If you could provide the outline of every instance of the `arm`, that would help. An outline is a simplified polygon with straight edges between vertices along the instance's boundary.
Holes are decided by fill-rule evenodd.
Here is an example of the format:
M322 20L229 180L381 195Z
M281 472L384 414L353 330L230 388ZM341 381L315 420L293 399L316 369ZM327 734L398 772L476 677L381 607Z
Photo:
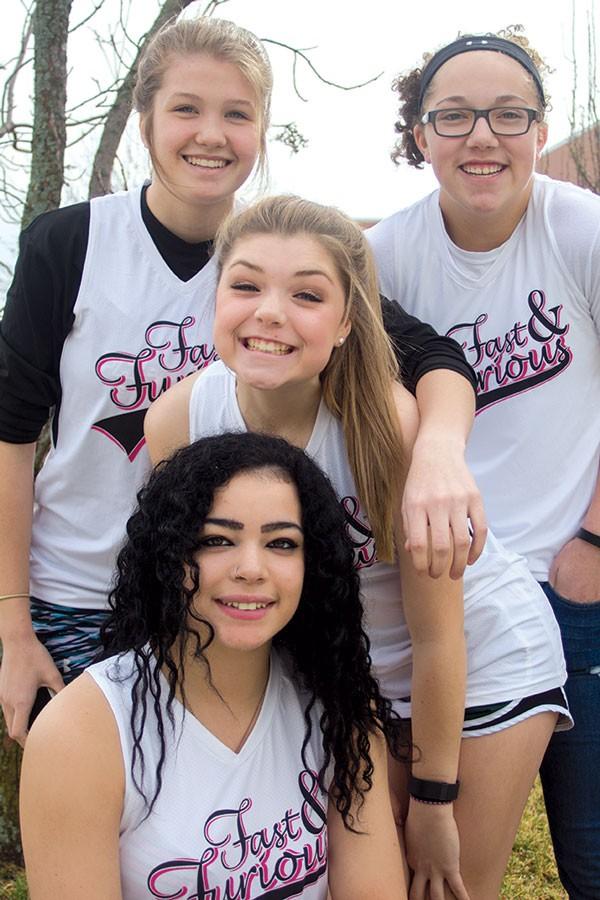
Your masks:
M334 804L330 801L327 820L329 853L328 859L330 900L406 900L407 896L402 855L392 811L387 776L386 746L382 734L371 736L370 752L374 767L372 788L364 795L364 805L355 814L354 832L347 830Z
M429 326L404 312L399 305L382 298L384 324L393 344L400 364L403 382L416 395L421 421L403 499L403 518L407 544L417 570L438 577L449 564L451 577L460 578L466 564L474 562L482 551L486 536L486 524L481 497L464 459L465 446L472 425L475 407L475 376L457 343L448 337L439 335ZM469 518L473 534L472 541L467 527ZM427 548L431 544L432 554L428 560ZM428 536L428 525L431 529L431 543Z
M63 343L73 321L73 308L79 285L87 243L90 205L84 204L38 217L20 237L20 250L0 329L0 469L2 473L0 527L0 595L29 591L28 557L31 537L32 497L32 467L35 442L60 394L59 366ZM0 637L3 647L3 658L0 670L0 697L9 735L21 743L25 740L30 710L38 687L44 684L58 692L64 684L50 656L33 632L27 597L0 602Z
M172 455L174 451L190 443L189 426L189 405L191 392L194 384L202 372L198 372L190 375L171 388L151 405L145 417L144 428L146 443L151 460L154 465Z
M9 736L23 745L27 734L28 719L38 687L43 684L57 692L65 685L48 652L37 639L33 630L27 597L3 600L0 604L0 638L3 652L0 670L0 698ZM29 552L33 499L33 460L36 444L11 444L0 441L0 541L0 591L2 595L29 592Z
M31 900L46 900L51 897L63 900L121 900L119 852L119 829L123 802L124 782L123 762L116 723L104 696L90 677L84 674L51 702L41 713L32 729L24 755L21 779L21 826L27 878Z
M411 694L412 716L412 739L416 751L412 771L417 778L454 783L457 778L459 753L465 706L466 652L464 633L462 583L450 579L447 572L437 580L417 572L405 547L401 513L396 518L395 532L399 556L404 611L411 636L413 659ZM412 900L433 896L443 896L443 883L447 884L458 900L466 900L467 896L459 871L459 841L452 805L425 804L411 799L406 824L407 859L414 874L410 896ZM396 403L402 427L403 441L409 453L416 434L418 419L414 401L400 386L395 386Z
M487 534L486 521L482 498L465 461L464 453L474 414L475 398L468 382L458 373L434 369L422 377L417 386L417 400L420 416L420 427L414 444L412 461L404 490L402 510L404 530L407 536L407 546L417 570L437 577L450 565L450 578L460 578L466 565L474 563L483 550ZM428 526L431 540L431 559L427 560ZM472 538L469 532L470 519Z
M553 560L549 576L550 583L561 596L576 602L600 601L600 549L580 539L575 536L565 544ZM582 527L596 535L600 535L600 474L599 474L593 498L582 522Z

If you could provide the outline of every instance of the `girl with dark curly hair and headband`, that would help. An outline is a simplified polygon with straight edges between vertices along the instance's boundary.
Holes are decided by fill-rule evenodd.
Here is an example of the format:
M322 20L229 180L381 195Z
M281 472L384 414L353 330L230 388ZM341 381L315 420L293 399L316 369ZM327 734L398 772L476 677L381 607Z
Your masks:
M467 457L484 496L490 524L506 546L525 557L534 576L541 582L560 625L569 675L566 690L576 727L553 737L540 771L560 877L572 900L590 900L600 897L600 560L600 198L580 188L535 174L536 163L546 143L544 64L523 35L513 30L501 34L465 35L423 59L423 63L394 82L400 99L399 140L393 156L417 167L430 163L440 187L425 199L379 223L367 234L376 255L382 291L460 342L478 377L478 411Z
M445 572L439 580L417 572L406 548L401 513L402 476L397 459L408 459L417 426L416 406L405 388L396 381L397 369L381 320L374 262L361 229L339 212L298 198L285 196L267 199L223 223L217 239L219 277L215 318L215 342L221 359L206 372L185 380L152 406L145 429L151 457L156 460L197 437L238 429L273 432L306 449L330 477L343 509L361 579L374 674L415 743L411 768L390 761L390 777L395 807L412 871L411 900L437 900L451 894L459 900L489 900L497 894L524 804L551 732L570 723L561 686L565 679L558 629L542 593L523 561L489 536L480 559L466 571L464 587Z
M401 748L392 712L369 672L368 642L361 626L362 608L342 511L328 480L304 453L278 438L253 434L228 434L195 442L157 469L139 495L139 507L127 524L128 539L118 558L118 578L112 594L112 613L102 631L107 659L92 666L49 705L34 726L25 751L22 781L22 826L31 899L139 900L146 898L302 897L333 900L406 900L401 855L387 787L384 730L397 754Z

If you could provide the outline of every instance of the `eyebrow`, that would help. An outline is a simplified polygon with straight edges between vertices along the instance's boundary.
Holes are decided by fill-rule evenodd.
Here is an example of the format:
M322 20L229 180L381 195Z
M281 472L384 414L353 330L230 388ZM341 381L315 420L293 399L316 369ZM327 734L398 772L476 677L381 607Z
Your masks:
M323 270L317 269L307 269L305 270L300 270L294 273L295 276L305 277L310 276L319 275L324 277L333 284L331 277Z
M459 104L462 107L470 107L469 100L464 96L460 96L456 95L443 98L434 105L438 106L441 104L451 102ZM517 100L527 102L522 96L513 94L504 94L496 97L493 102L496 103L503 103Z
M177 91L170 96L172 100L178 99L180 98L185 99L202 100L201 96L191 92ZM243 99L229 98L224 102L236 105L242 105L250 108L254 108L254 104L249 101Z
M261 528L261 533L268 533L282 529L295 529L303 534L303 529L297 523L285 521L277 521L264 524ZM205 525L210 524L226 528L233 530L240 531L244 529L244 524L236 520L208 517L205 521Z
M318 269L304 269L293 272L293 277L321 276L325 278L333 284L333 280L324 270ZM264 269L255 264L243 259L236 259L227 267L230 269L238 265L243 265L252 270L264 274Z

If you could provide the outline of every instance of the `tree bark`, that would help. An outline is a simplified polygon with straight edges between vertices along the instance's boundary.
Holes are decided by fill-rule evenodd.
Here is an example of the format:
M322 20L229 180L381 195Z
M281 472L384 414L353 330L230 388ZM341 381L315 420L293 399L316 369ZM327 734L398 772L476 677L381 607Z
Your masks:
M132 108L132 97L138 62L148 42L161 27L170 19L176 16L194 0L165 0L156 19L140 44L135 58L128 72L118 90L113 104L107 114L94 160L89 189L90 198L110 193L112 189L111 181L114 164L120 141Z
M33 218L41 213L59 206L64 174L64 153L66 141L65 109L66 103L68 23L72 0L37 0L33 21L34 47L34 124L32 134L31 176L21 224L25 228Z

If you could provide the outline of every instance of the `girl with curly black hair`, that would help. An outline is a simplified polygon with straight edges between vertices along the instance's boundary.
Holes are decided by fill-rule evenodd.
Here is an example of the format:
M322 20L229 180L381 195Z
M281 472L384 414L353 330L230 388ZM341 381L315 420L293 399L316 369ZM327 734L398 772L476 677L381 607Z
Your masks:
M384 729L399 752L393 716L369 671L370 663L351 545L345 534L343 514L328 480L307 456L281 439L255 434L231 434L200 440L157 468L139 495L139 507L127 524L128 540L118 556L118 576L103 637L108 660L95 664L52 702L34 725L25 753L22 788L23 836L30 896L111 900L184 896L222 897L297 896L325 900L329 888L332 898L405 898L401 857L387 788Z
M508 552L490 535L480 559L465 573L464 586L451 578L448 567L439 580L418 573L407 550L401 512L402 478L397 459L408 458L417 428L416 406L397 379L397 368L381 322L374 262L361 228L339 212L296 197L270 197L225 222L218 235L219 270L214 341L221 359L205 373L183 381L152 406L145 430L151 455L156 461L187 441L234 428L274 432L306 449L331 479L343 509L361 579L374 673L384 694L412 731L415 748L410 769L390 762L394 799L404 830L408 862L413 872L411 900L449 896L487 900L496 897L525 801L552 730L571 724L561 687L565 677L558 630L543 595L520 558Z

